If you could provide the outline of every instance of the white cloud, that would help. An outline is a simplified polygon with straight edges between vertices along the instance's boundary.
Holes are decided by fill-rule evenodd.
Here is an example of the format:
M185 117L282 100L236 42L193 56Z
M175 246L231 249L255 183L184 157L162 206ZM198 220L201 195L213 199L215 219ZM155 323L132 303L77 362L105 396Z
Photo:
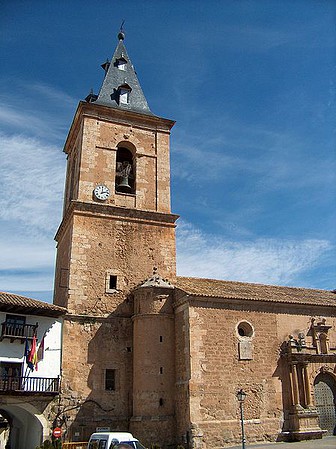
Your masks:
M11 95L7 95L5 88L0 96L0 123L2 131L6 133L13 132L16 134L23 133L28 136L47 139L49 142L58 141L64 141L70 119L70 115L76 104L76 101L64 92L53 87L42 83L29 84L25 83L20 80L11 80L12 86ZM7 83L0 79L0 86L6 86Z
M220 279L282 285L293 285L300 274L318 265L321 258L333 248L327 240L308 239L299 241L279 239L257 239L253 241L228 241L223 238L210 234L206 234L195 228L190 224L182 222L178 225L177 236L177 260L178 274L184 276Z
M62 195L64 182L65 158L60 148L44 143L37 139L28 138L23 136L12 136L0 135L1 142L0 155L2 162L0 168L0 188L3 193L0 198L0 219L4 221L3 226L11 226L11 221L20 222L23 227L24 233L45 234L56 229L61 217Z

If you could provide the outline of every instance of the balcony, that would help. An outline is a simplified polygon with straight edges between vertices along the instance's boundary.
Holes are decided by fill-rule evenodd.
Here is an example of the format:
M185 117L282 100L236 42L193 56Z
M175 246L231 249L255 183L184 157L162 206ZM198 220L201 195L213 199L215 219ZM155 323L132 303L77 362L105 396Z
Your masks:
M59 393L60 389L60 377L54 378L26 377L21 376L4 376L0 378L0 394L38 394L36 393L43 394L54 395Z
M0 342L5 338L9 338L12 343L16 338L24 342L26 338L30 341L36 333L36 330L38 326L38 322L34 325L28 324L22 324L5 321L1 325L2 329L1 330Z

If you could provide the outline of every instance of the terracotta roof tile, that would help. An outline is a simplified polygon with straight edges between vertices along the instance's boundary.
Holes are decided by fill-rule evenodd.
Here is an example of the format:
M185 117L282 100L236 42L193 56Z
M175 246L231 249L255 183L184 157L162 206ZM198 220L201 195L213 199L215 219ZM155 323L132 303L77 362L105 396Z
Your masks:
M240 282L198 278L181 277L177 277L176 287L193 296L210 297L237 299L241 299L255 301L263 301L280 303L303 304L331 306L336 306L336 294L330 291L301 288L257 284Z
M41 301L15 294L4 292L0 292L0 310L13 313L32 314L48 316L58 316L62 315L66 313L66 309L58 306Z

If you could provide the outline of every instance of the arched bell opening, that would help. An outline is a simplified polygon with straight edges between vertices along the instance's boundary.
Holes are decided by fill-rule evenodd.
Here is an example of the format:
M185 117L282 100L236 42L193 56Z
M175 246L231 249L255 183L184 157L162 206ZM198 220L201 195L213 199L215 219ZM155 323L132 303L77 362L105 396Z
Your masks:
M116 192L133 194L135 191L135 168L133 152L130 149L123 146L118 146L116 160L116 167L115 188Z
M321 372L323 373L318 374L314 382L315 403L319 416L319 420L321 429L327 431L331 435L336 435L336 381L334 376L328 373Z

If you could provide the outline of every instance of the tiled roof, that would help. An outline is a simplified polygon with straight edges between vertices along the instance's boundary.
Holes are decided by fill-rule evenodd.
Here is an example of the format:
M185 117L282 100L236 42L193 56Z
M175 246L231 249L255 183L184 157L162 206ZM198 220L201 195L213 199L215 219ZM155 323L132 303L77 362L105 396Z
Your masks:
M119 109L129 110L135 112L152 115L141 87L134 68L129 57L125 46L121 38L112 57L111 61L107 66L107 71L97 99L95 103ZM124 103L120 102L119 89L123 86L130 88L129 100L128 103ZM122 59L126 62L123 70L118 69L118 60Z
M66 313L66 309L62 307L58 306L19 295L5 292L0 292L0 311L3 311L13 313L27 314L49 316L60 316Z
M189 295L201 297L211 297L231 299L235 299L257 301L264 301L278 303L302 304L315 305L332 306L336 307L336 294L330 291L301 288L256 284L239 282L197 278L181 277L177 277L176 287L182 290Z

